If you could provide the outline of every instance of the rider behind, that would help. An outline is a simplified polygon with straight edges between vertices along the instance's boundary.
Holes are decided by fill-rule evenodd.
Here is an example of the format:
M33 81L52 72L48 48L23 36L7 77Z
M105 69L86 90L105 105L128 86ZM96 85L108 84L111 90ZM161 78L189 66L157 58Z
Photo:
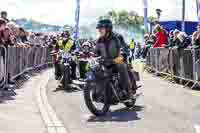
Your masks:
M58 49L62 50L67 53L71 53L74 47L74 45L72 39L71 40L70 35L69 31L64 31L61 36L63 38L58 41L58 45L57 45L56 49ZM72 79L76 79L76 62L74 61L72 61L70 65L72 69L72 75L71 73ZM58 68L59 72L57 73L62 73L61 71L63 70L59 69Z

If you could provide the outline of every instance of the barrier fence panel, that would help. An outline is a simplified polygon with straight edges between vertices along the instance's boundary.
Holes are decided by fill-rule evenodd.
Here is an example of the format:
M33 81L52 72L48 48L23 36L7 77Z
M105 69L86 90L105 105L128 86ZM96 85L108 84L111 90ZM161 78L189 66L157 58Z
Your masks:
M181 75L180 66L180 54L178 50L176 49L171 49L171 55L169 61L170 59L171 65L170 63L171 66L171 70L170 68L172 75L179 76Z
M150 65L155 71L156 69L156 58L157 60L156 53L156 49L151 48L150 51L150 61L151 61Z
M169 55L169 50L168 49L158 48L157 51L157 56L158 54L157 59L158 57L157 61L158 60L157 64L158 62L157 66L158 66L157 70L160 72L164 72L165 73L169 72L169 59L168 61L169 57L168 59Z
M34 67L39 67L43 65L45 65L49 63L52 63L52 58L50 54L50 49L47 47L30 47L26 48L16 47L10 47L6 48L2 45L0 45L0 88L3 88L7 83L8 79L8 75L13 79L27 71L36 68Z
M151 52L149 50L147 53L146 59L146 63L147 65L151 65L151 57L150 59L151 55L150 56Z
M181 57L180 55L180 65L181 77L184 77L182 78L193 80L193 53L191 49L184 49L186 50L181 50L180 53Z
M5 47L1 46L0 47L0 87L3 87L6 81L6 76L7 78L6 71L7 71L6 68L6 53L7 55Z
M200 81L200 50L186 49L178 49L172 48L174 49L156 48L151 48L148 55L147 60L147 65L148 65L156 72L168 74L171 74L171 76L180 78L181 79L192 81Z
M148 63L147 64L151 66L153 69L154 70L160 72L168 72L170 67L169 66L169 50L167 49L159 48L153 49L155 48L151 48L149 54L148 52L147 61Z
M193 65L194 63L193 67L195 71L194 72L194 76L193 76L196 81L200 81L200 51L198 48L197 50L193 50L193 54L194 52L193 57L193 62L194 60Z
M48 61L47 59L51 57L48 56L50 56L50 52L47 47L37 47L25 48L13 47L9 47L8 50L8 63L7 61L8 67L8 73L9 73L11 77L15 77L21 74L26 71L42 65L44 65L48 63L47 61L51 62L50 58Z

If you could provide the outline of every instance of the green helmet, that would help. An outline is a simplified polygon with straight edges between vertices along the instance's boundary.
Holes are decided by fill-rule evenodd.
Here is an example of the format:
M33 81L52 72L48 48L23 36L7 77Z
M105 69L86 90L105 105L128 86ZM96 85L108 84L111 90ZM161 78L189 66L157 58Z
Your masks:
M96 27L97 29L102 28L108 28L112 29L113 27L112 21L109 19L101 19L103 20L99 20Z

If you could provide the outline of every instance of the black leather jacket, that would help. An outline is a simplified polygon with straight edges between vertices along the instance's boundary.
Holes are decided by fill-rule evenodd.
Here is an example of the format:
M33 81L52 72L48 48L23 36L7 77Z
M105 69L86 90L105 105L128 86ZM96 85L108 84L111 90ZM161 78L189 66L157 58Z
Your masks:
M104 37L98 39L97 42L95 50L97 55L102 56L104 58L114 59L115 58L119 56L120 52L120 50L121 46L120 41L114 34L113 32L109 37L105 38L102 38Z

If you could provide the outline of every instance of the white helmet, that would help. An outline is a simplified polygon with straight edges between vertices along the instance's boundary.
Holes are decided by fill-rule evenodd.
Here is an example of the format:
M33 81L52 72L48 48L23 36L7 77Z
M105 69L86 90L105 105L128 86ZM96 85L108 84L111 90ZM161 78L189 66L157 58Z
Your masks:
M89 46L87 47L91 47L91 43L88 41L87 41L83 43L82 47Z

